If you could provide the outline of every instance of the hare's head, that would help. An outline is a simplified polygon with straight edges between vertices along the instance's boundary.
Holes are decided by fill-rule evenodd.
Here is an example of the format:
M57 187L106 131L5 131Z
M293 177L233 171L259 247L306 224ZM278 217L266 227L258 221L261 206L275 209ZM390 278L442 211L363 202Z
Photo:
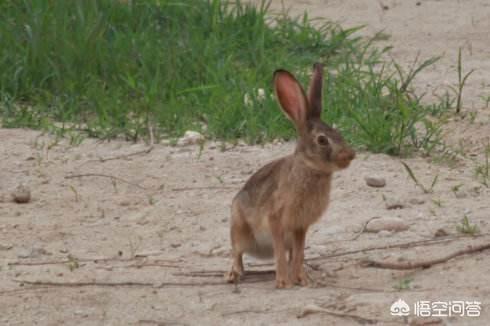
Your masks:
M348 167L351 161L355 158L355 153L344 140L339 131L325 123L321 120L322 100L323 69L321 64L315 64L314 67L307 96L301 86L292 74L284 70L277 70L274 74L274 85L275 93L282 110L286 115L294 124L299 135L297 144L296 155L300 155L308 166L315 169L327 172L331 172Z

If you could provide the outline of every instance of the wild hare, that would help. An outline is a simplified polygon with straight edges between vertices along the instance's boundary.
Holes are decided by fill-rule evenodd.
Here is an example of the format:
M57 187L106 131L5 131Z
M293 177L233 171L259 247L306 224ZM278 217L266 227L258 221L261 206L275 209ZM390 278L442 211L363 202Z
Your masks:
M233 262L231 271L225 275L228 282L237 282L244 272L242 257L245 253L261 258L274 257L276 266L276 288L290 287L294 284L307 285L307 280L303 265L304 259L305 238L308 228L319 219L328 206L332 175L334 171L346 168L355 157L355 152L347 145L338 131L321 121L322 99L323 67L315 63L307 96L293 75L285 70L277 70L274 74L274 86L276 97L284 113L295 125L298 135L296 148L294 153L265 165L252 176L232 201L231 236Z

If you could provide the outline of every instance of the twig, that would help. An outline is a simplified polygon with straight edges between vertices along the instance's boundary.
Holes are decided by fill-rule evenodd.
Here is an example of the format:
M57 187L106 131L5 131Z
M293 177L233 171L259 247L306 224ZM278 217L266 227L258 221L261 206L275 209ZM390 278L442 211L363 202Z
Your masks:
M223 275L227 272L223 271L208 271L202 270L204 271L181 272L183 273L174 273L171 275L177 276L198 277L223 277ZM245 277L250 276L274 275L275 275L275 271L273 270L265 270L263 271L246 271L245 273Z
M65 179L79 178L84 177L102 177L109 178L137 187L144 190L148 190L149 189L140 185L115 176L103 174L95 173L87 173L85 174L74 174L66 176L65 175Z
M49 265L53 265L64 264L72 262L74 260L70 260L66 259L68 260L47 261L29 262L10 262L6 265L11 266L36 266Z
M198 187L186 187L176 188L172 188L172 191L184 191L195 190L214 189L236 189L235 187L223 186L204 186L200 187L196 186Z
M366 267L374 267L379 268L401 270L405 270L421 268L426 268L430 267L434 265L443 263L458 256L479 252L485 250L490 249L490 243L480 245L476 246L470 246L464 249L459 250L443 257L425 261L418 261L398 263L392 262L384 262L372 260L364 260L361 264Z
M348 286L344 286L336 284L329 283L324 281L316 281L312 284L314 288L330 288L346 290L352 291L363 292L369 292L367 293L376 292L388 292L383 289L372 288L360 287Z
M10 262L6 265L11 266L31 266L54 265L65 264L70 263L74 261L81 262L90 262L96 264L100 262L127 262L138 261L141 256L136 256L136 259L132 258L81 258L73 257L73 259L52 260L48 261L20 261ZM154 266L176 268L182 268L183 266L172 264L173 263L178 263L178 261L172 260L162 260L144 261L144 260L140 263L136 262L133 264L125 266L123 267L139 267Z
M316 288L327 288L340 289L350 291L354 291L364 293L371 293L375 292L382 293L400 293L400 290L396 289L374 288L362 287L348 286L344 286L330 283L322 281L316 281L313 287ZM436 290L432 288L428 288L426 289L407 289L403 292L431 292Z
M259 313L257 314L266 313L271 313L274 311L262 310L256 310L246 309L244 310L240 310L227 312L223 312L221 315L224 317L237 314L250 313Z
M42 281L30 281L26 280L14 279L13 281L18 283L36 286L64 287L91 287L95 286L102 287L152 287L156 288L173 287L185 287L190 286L188 287L197 286L195 287L207 286L226 285L225 281L221 282L165 282L159 283L137 282L133 282L129 281L125 282L100 282L96 281L84 282L64 282Z
M372 217L366 221L363 225L363 226L359 232L355 234L352 238L346 240L348 241L352 241L357 239L365 230L369 222L373 220L374 219L379 218L376 216L374 217Z
M153 324L159 326L163 326L180 325L184 325L182 326L188 325L188 324L176 321L165 321L147 320L139 320L138 323L141 324Z
M16 295L24 293L28 293L34 291L48 290L53 289L48 286L38 286L40 287L32 288L18 288L4 291L0 291L0 295L7 295L9 296Z
M30 285L35 285L57 287L84 287L89 286L112 287L130 287L134 286L143 287L155 287L155 284L151 283L139 282L130 282L132 281L124 282L99 282L95 281L89 282L64 282L42 281L33 281L14 279L13 281L18 283Z
M128 154L120 155L112 157L104 158L99 158L98 160L94 160L92 161L106 162L112 160L125 159L130 157L144 154L149 154L154 148L153 144L151 144L148 148L144 150L138 151Z
M130 157L150 153L154 148L153 143L154 142L150 141L150 146L146 149L127 154L120 155L112 157L105 158L101 157L97 159L94 159L86 161L79 165L78 168L79 168L86 164L93 162L104 162L112 160L125 159Z
M360 323L364 323L375 324L380 322L384 322L386 323L391 322L395 322L390 320L382 320L369 318L358 315L329 310L316 305L308 305L303 308L301 312L297 316L297 318L302 318L310 314L317 313L323 313L337 317L353 319Z
M321 255L316 257L305 259L307 261L313 261L326 259L355 254L359 253L363 253L371 251L391 249L400 248L406 248L422 246L427 245L435 245L439 244L453 241L464 238L467 240L468 236L456 236L458 237L453 237L441 239L430 239L401 243L397 243L383 246L366 248L343 252L325 255ZM482 234L471 237L474 238L483 236L487 236L489 234ZM253 266L263 266L260 264L250 265Z
M157 267L176 268L182 268L183 266L169 264L156 262L150 262L146 263L142 263L140 264L136 263L131 265L123 266L125 268L139 268L137 269L144 267Z

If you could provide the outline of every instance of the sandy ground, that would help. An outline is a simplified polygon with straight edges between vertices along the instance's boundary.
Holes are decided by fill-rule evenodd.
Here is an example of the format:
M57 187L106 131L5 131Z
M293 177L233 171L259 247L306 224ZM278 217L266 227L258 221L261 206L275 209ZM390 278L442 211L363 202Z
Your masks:
M465 109L477 112L475 120L455 118L450 122L446 138L459 153L457 164L442 164L423 157L404 159L427 188L438 175L432 193L424 193L408 176L398 158L361 152L349 169L336 174L331 206L322 220L313 227L307 238L306 258L311 285L306 288L275 290L272 263L245 257L245 269L252 271L238 287L223 283L222 275L229 267L229 208L232 197L250 175L266 162L292 152L294 143L270 144L262 147L228 146L207 142L202 150L198 146L176 147L158 144L149 152L146 145L118 141L104 142L88 139L78 146L35 131L0 129L0 294L0 325L224 325L352 325L370 323L385 325L398 324L489 325L490 269L490 250L469 254L423 269L400 271L370 267L362 263L368 260L402 263L436 259L469 247L490 243L490 190L475 179L475 169L482 161L483 148L490 135L488 112L479 97L487 92L490 82L488 37L490 9L486 1L419 1L386 1L389 10L382 10L378 1L300 1L291 13L307 9L313 14L333 18L349 26L366 22L368 32L384 29L391 34L395 57L410 62L419 49L423 55L448 54L438 65L419 77L419 86L454 82L455 53L460 45L473 54L467 54L467 68L479 68L468 85ZM399 299L406 301L412 307L418 301L480 301L481 317L415 317L412 311L409 317L391 316L390 305ZM374 217L400 217L410 229L399 232L367 233L362 226ZM32 201L24 205L12 202L10 194L21 183L31 188ZM465 215L479 228L479 236L465 236L456 229ZM384 188L367 187L364 177L375 175L384 177L387 183ZM301 315L307 307L330 311ZM403 208L388 209L393 201Z

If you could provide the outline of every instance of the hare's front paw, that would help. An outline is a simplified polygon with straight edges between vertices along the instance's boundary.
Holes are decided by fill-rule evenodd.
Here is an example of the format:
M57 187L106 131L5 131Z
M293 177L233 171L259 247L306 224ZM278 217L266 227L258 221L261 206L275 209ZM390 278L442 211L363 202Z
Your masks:
M276 277L276 288L281 289L287 288L291 288L293 285L289 279L290 278L284 277Z
M230 271L225 273L224 277L226 282L231 283L238 283L242 277L243 273L243 271L241 272L237 271L234 269L233 269Z
M295 275L293 275L292 281L296 284L302 286L307 286L308 284L308 279L307 275L304 271L304 270Z

